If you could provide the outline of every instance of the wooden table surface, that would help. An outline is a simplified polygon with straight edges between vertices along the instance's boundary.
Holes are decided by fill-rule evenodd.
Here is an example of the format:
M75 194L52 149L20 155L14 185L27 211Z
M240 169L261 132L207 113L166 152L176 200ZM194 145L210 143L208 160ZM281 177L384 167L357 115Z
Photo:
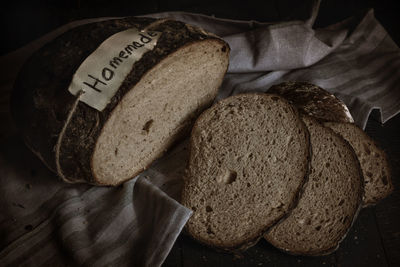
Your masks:
M392 195L375 206L363 209L348 235L336 252L328 256L320 257L301 257L288 255L277 250L263 240L239 256L217 252L198 243L181 233L163 266L219 266L378 266L400 266L400 114L383 125L377 121L377 112L369 119L366 132L377 141L388 154L392 167L395 190ZM111 2L106 0L61 0L57 1L43 0L21 0L4 3L0 11L1 27L6 38L0 44L1 54L7 53L70 21L91 17L136 15L173 10L189 11L235 19L252 19L260 21L277 21L292 17L292 12L301 1L275 0L253 1L244 3L243 1L177 0L148 0L140 2L125 0L115 0ZM398 16L400 10L396 8L395 1L381 0L323 0L315 25L321 27L337 22L367 8L375 8L376 16L397 44L400 45L400 20Z

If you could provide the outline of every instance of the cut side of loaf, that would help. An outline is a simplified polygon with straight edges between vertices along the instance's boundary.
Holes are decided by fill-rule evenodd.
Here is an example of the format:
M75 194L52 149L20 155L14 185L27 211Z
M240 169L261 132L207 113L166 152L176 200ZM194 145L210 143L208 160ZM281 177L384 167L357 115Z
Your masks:
M221 39L198 28L173 20L131 17L122 19L111 20L79 26L63 34L40 49L26 62L15 83L12 99L12 113L25 142L37 156L66 182L83 182L100 185L117 185L139 174L184 134L188 133L196 117L213 102L228 66L229 56L229 46ZM73 75L85 59L110 36L133 27L139 30L154 31L161 33L154 47L146 52L137 60L117 91L103 110L99 111L82 102L68 91Z
M363 198L363 202L364 206L375 204L380 200L388 196L393 190L393 185L391 179L391 169L385 152L379 148L373 140L361 129L354 124L344 123L325 123L324 125L332 129L350 143L358 157L364 177L364 186L365 190Z
M313 118L304 115L303 119L310 134L312 154L311 159L311 168L308 181L300 198L298 204L293 210L288 217L273 227L265 236L268 242L276 247L292 254L311 255L323 255L334 251L345 236L357 214L360 206L363 192L363 186L362 175L356 155L349 144L330 129L320 124Z
M314 117L321 121L344 122L354 122L354 121L346 105L334 95L316 85L307 82L293 81L285 82L272 86L268 91L268 93L277 94L282 96L295 106L303 113Z
M197 120L191 134L190 155L182 193L182 204L194 211L186 226L187 231L197 240L207 245L228 251L244 249L250 246L262 236L266 230L278 221L290 211L297 201L298 194L303 185L308 171L309 153L309 141L308 133L297 112L286 100L275 95L261 94L244 94L230 97L219 102L204 112Z
M211 104L217 93L227 67L227 54L221 51L223 45L220 41L211 40L190 44L171 54L144 75L140 81L126 94L119 104L113 111L104 126L98 138L92 157L92 168L95 180L103 184L118 184L148 167L157 156L163 153L182 131L187 130L188 122L192 121L195 115Z

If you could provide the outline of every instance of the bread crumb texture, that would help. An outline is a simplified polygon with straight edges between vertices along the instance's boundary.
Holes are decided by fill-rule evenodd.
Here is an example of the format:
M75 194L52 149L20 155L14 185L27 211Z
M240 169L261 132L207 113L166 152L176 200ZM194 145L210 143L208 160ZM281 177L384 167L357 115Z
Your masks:
M309 140L308 133L297 112L286 100L275 95L263 94L243 94L230 97L219 102L207 110L198 118L192 131L189 163L186 172L181 203L194 211L186 226L189 233L196 239L208 245L225 249L234 249L250 243L263 235L268 228L282 218L291 209L304 182L308 168L309 148Z
M325 125L329 127L339 134L350 143L358 157L364 177L364 183L365 191L363 201L364 206L376 203L389 195L393 190L393 185L391 179L391 169L385 152L377 146L377 144L361 129L354 124L344 123L326 123Z
M312 153L309 178L298 204L287 218L272 228L265 236L270 243L279 248L294 254L318 255L328 253L335 250L351 226L359 208L363 191L363 182L360 168L355 153L347 142L328 128L320 124L313 118L304 115L303 119L310 133Z

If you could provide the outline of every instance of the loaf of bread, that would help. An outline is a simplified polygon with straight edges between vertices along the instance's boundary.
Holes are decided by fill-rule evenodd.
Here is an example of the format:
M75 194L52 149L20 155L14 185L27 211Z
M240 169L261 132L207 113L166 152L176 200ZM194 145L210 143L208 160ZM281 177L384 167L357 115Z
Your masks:
M310 149L308 133L297 112L286 100L275 95L259 94L244 94L230 97L219 102L204 112L197 120L191 134L189 160L182 193L181 203L195 212L186 225L187 231L197 240L210 246L229 251L244 249L254 244L265 232L270 227L285 216L295 206L300 191L307 175Z
M229 56L229 46L221 39L200 29L177 21L130 17L93 23L77 27L63 34L40 49L25 64L16 81L12 98L12 113L25 142L40 159L66 182L83 182L101 185L117 185L135 176L146 168L181 136L188 131L198 114L213 102L228 66ZM90 55L107 39L115 34L132 28L136 28L146 43L148 39L143 34L150 31L160 33L155 46L140 57L132 66L116 92L99 110L81 101L86 92L80 92L76 95L70 93L69 87L77 70L85 60ZM144 45L134 41L111 60L109 65L114 67L124 60L136 48ZM106 84L104 80L89 76L92 87ZM104 68L102 75L107 80L114 76L111 68Z
M332 129L350 143L358 157L363 172L365 191L363 198L363 205L366 206L374 204L386 197L393 191L393 185L391 179L391 169L385 152L381 149L378 146L365 132L354 124L346 123L340 123L328 122L323 124Z
M363 192L363 179L358 160L352 148L345 140L328 128L318 123L313 117L303 116L303 120L308 128L312 152L309 178L298 204L287 218L272 228L264 237L274 246L292 254L311 255L321 255L330 253L336 249L355 219L361 204Z

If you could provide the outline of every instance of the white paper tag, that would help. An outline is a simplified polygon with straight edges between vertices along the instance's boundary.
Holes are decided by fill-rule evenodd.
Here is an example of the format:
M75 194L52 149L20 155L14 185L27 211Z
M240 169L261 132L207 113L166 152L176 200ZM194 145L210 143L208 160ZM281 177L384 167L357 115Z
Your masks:
M93 53L88 56L75 73L68 89L73 95L77 95L81 91L83 91L79 100L96 109L102 111L107 105L132 69L133 64L141 58L145 52L153 49L156 44L158 39L161 35L161 32L149 31L140 31L136 28L132 28L113 35L104 41Z

